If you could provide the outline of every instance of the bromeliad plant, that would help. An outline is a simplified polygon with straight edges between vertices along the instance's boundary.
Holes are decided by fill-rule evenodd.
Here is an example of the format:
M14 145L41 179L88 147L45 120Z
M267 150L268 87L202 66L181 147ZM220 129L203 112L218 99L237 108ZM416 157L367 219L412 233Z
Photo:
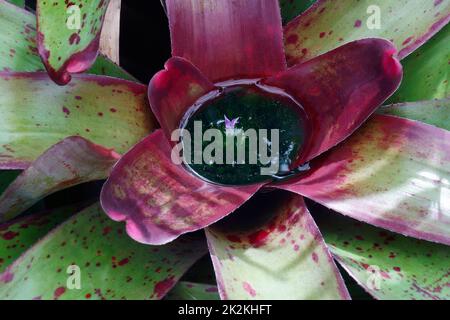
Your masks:
M346 299L350 297L335 261L376 299L448 299L450 295L449 269L450 263L450 109L448 85L450 0L353 1L249 0L168 0L164 3L169 19L173 56L163 70L154 76L147 89L97 51L108 1L70 1L82 12L79 30L67 28L67 1L37 1L37 31L33 14L0 0L0 69L1 110L0 169L24 171L9 185L11 171L1 172L6 189L0 199L1 236L0 245L0 297L7 299L105 299L218 298L215 286L209 285L204 266L190 267L209 249L221 299ZM174 145L171 135L181 127L192 132L196 120L202 120L204 130L212 127L221 130L280 129L280 169L269 176L258 175L260 165L176 164L171 157ZM107 178L98 203L74 215L81 205L74 205L51 212L28 215L20 215L49 194L84 182ZM308 211L304 196L321 205L321 214ZM366 23L367 19L382 19L377 27ZM395 104L379 108L390 97ZM126 229L106 216L118 221L126 221ZM288 22L313 2L309 9Z

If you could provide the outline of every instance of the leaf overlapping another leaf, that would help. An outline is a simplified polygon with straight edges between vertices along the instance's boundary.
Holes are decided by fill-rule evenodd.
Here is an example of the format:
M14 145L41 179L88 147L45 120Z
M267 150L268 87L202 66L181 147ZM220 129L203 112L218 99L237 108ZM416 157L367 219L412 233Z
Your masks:
M159 247L146 246L133 241L126 234L123 226L108 219L98 204L86 209L55 229L26 252L0 275L0 299L150 299L162 299L192 264L207 252L203 238L183 238L167 246ZM77 281L69 279L68 268L80 276L80 288L73 287Z

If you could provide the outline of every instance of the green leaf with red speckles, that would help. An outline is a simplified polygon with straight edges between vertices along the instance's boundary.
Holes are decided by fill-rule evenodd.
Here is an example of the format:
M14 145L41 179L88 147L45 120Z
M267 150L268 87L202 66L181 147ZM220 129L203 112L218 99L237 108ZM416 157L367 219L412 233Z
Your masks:
M168 300L220 300L217 287L209 285L189 282L180 281L168 294L165 299Z
M310 163L311 170L300 177L278 186L283 189L303 195L327 207L350 217L396 232L421 239L450 245L450 131L407 119L386 115L376 115L347 140L321 157Z
M380 37L392 40L399 50L399 57L403 58L419 47L449 22L450 18L450 0L398 0L394 1L378 0L342 0L338 1L328 0L319 0L312 7L303 14L289 23L285 29L285 37L286 53L289 65L303 62L353 40L371 37Z
M153 247L140 244L130 239L121 225L111 221L96 204L76 215L55 229L18 259L0 275L0 299L158 299L162 299L176 283L184 272L198 259L207 252L203 238L184 237L166 246ZM74 276L80 275L80 289L71 289L70 284L77 284L67 271L75 270Z
M418 102L406 103L384 106L378 109L376 113L382 114L391 115L423 122L438 127L448 130L450 130L450 98L440 100L424 101Z
M64 87L58 86L51 81L45 73L0 73L0 127L2 131L0 138L0 168L6 168L21 169L25 168L48 148L63 139L70 136L79 135L95 143L114 150L119 153L124 153L131 147L150 132L155 124L148 105L146 94L146 86L123 80L100 76L82 75L75 76L70 86Z
M107 178L112 167L121 156L117 153L94 144L83 138L75 136L67 138L53 146L46 151L23 172L5 191L0 197L0 221L10 220L20 214L45 197L55 192L83 183Z
M357 282L362 286L373 296L378 299L415 299L419 300L439 299L446 300L450 299L450 249L446 246L406 237L340 216L336 213L330 212L327 216L319 220L319 226L330 249L335 257Z
M407 102L445 98L450 96L450 87L449 83L450 77L450 23L441 30L441 31L415 52L403 60L404 72L404 76L402 84L395 94L389 101L394 103L401 102Z
M108 5L110 0L74 0L69 2L64 0L37 0L37 18L38 32L37 37L39 53L46 68L51 78L60 85L64 85L71 81L71 73L80 73L89 69L94 62L98 53L101 30Z
M31 216L22 217L5 224L0 224L0 273L4 271L8 266L24 252L55 227L77 212L78 212L78 208L74 206L39 213Z
M25 8L25 0L7 0L11 3L15 5L23 8L24 6Z
M4 0L0 0L0 71L43 71L44 67L37 53L36 40L35 17L33 14L26 11L11 4Z
M314 3L317 1L315 0L279 0L280 5L281 9L281 13L283 21L283 25L295 18L302 13L307 9Z
M39 71L44 71L45 69L39 56L36 41L36 19L35 15L27 11L12 5L4 0L0 0L0 71L34 72ZM131 80L135 80L132 76L103 56L99 55L92 68L88 70L88 73L111 76Z
M275 192L257 195L226 219L206 231L211 255L215 270L220 294L223 299L346 299L350 297L342 279L315 223L305 205L302 197L286 192Z

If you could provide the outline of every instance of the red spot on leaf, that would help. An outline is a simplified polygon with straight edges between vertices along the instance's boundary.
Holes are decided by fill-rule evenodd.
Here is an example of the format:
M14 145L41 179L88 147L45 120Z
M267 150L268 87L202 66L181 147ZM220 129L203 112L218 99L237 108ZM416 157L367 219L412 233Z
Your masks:
M287 44L293 44L297 43L298 39L298 35L294 34L290 35L287 39Z
M166 294L175 284L173 276L171 277L156 283L154 289L154 295L159 299L163 298Z
M54 299L58 299L65 293L66 289L63 287L58 287L54 292Z
M249 240L249 241L252 246L257 247L264 245L264 243L267 238L269 234L268 232L264 230L260 230L260 231L254 233L248 236Z
M12 231L7 231L9 232L4 233L2 236L3 239L9 241L7 240L11 240L13 239L20 234Z
M247 282L243 282L243 286L244 290L248 293L253 297L257 296L256 295L256 292L254 288Z
M315 263L318 263L319 259L318 255L316 254L318 253L313 252L312 254L312 258Z
M124 258L126 259L123 259L117 263L119 264L117 265L122 266L128 264L129 260L128 258Z

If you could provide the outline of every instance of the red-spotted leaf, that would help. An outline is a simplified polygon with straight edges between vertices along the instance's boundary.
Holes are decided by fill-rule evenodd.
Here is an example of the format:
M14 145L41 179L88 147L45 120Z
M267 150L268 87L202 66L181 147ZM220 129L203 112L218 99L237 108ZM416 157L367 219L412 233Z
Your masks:
M445 129L450 131L450 97L445 99L439 100L425 101L409 103L395 104L381 107L377 111L377 113L401 117L419 121L438 127Z
M115 152L94 144L81 137L70 137L51 147L32 163L5 191L0 198L0 221L8 220L18 215L45 197L57 191L90 181L105 179L109 174L110 170L121 156Z
M102 191L101 202L104 210L113 220L126 222L128 234L134 239L140 242L155 245L168 243L183 234L199 230L221 219L236 209L258 191L261 185L257 185L242 187L225 187L206 182L189 173L183 166L175 164L171 158L171 148L162 131L158 130L143 140L124 156L120 160L114 168Z
M0 0L0 71L43 71L44 67L38 55L36 41L35 15L11 4L4 0Z
M450 77L450 23L441 30L441 31L415 52L402 61L404 68L404 78L400 87L395 94L390 100L392 102L406 102L446 98L450 96L450 87L449 83Z
M217 287L209 285L189 282L180 281L167 295L165 299L168 300L220 300Z
M402 234L445 244L450 244L450 132L436 127L405 119L383 115L376 115L362 128L348 140L316 161L311 163L311 170L295 180L289 181L280 187L303 195L336 211L362 221Z
M302 13L307 9L314 3L317 1L315 0L279 0L280 5L281 9L281 13L283 22L285 24L292 20Z
M4 0L0 0L0 31L0 62L0 71L34 72L39 71L44 71L45 69L38 53L36 40L37 36L36 31L36 18L34 14L10 4ZM92 68L88 70L88 73L103 75L107 75L130 80L135 80L132 76L108 59L101 55L99 55Z
M285 29L285 48L289 66L293 65L310 59L348 42L369 37L380 37L392 40L398 49L400 58L404 58L424 43L450 21L450 0L398 0L394 1L376 0L342 0L338 1L328 0L319 0L303 14L288 24Z
M98 53L101 30L104 18L109 2L109 0L75 0L70 2L63 0L37 0L38 45L39 53L46 68L49 74L54 81L61 85L67 84L71 79L71 74L84 72L89 69L94 62Z
M24 252L34 244L41 238L45 236L48 232L71 216L79 211L77 206L76 206L42 212L34 215L22 217L8 223L0 224L0 273Z
M154 76L150 82L148 92L149 99L152 110L168 139L170 139L173 131L180 127L180 122L187 111L199 98L216 88L199 70L188 61L182 58L175 57L168 60L165 65L165 69Z
M270 75L285 69L286 64L283 48L283 34L278 0L240 1L204 0L166 0L171 32L172 48L172 55L186 58L199 68L211 81L221 81L233 78L256 78Z
M214 266L220 294L222 299L348 299L349 295L341 277L315 223L305 205L302 197L289 193L280 192L260 195L255 197L221 224L207 229L207 235L210 251Z
M389 300L406 299L411 300L450 299L450 249L446 246L409 238L380 229L351 219L336 215L336 213L330 212L319 224L320 228L329 247L335 257L340 263L357 281L364 289L377 299Z
M273 77L262 81L267 85L281 88L291 95L303 106L311 124L311 138L298 161L298 164L302 164L329 149L345 139L359 127L399 86L402 76L402 68L395 56L396 50L391 42L381 39L365 39L352 42L311 60L306 63L293 67Z
M183 238L168 246L152 247L136 243L126 235L122 226L108 219L98 205L94 205L75 216L51 232L17 260L0 275L0 299L7 299L135 299L160 299L165 296L189 267L207 251L203 239ZM79 283L80 289L75 289Z
M154 128L155 122L149 110L146 94L146 86L123 80L100 76L82 75L75 76L70 86L62 87L55 85L45 73L0 73L0 127L2 131L0 138L0 168L24 169L48 148L66 137L77 135L81 136L95 143L114 150L119 153L124 153Z

